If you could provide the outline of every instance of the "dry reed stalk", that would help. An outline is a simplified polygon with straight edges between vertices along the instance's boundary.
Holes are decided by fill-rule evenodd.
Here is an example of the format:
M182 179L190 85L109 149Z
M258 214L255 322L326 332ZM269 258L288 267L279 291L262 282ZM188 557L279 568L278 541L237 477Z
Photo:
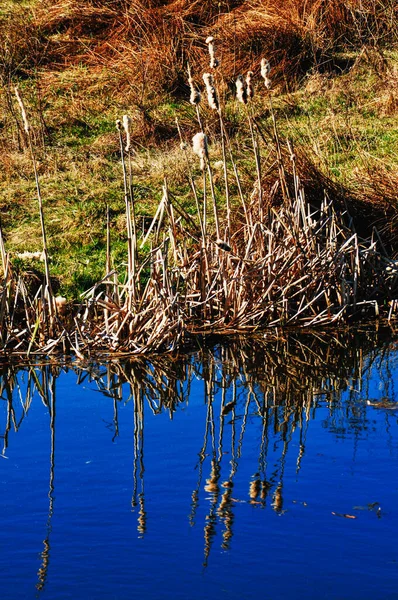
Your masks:
M119 136L120 153L122 168L124 193L126 220L127 241L128 249L127 287L128 291L127 298L127 306L130 311L131 309L136 297L136 271L135 248L135 238L132 223L132 214L131 199L129 191L127 171L124 156L124 150L122 132L122 122L118 119L116 122L116 126ZM126 147L130 149L130 134L129 132ZM129 131L129 124L127 120L125 120L128 133Z
M188 178L189 182L195 201L196 208L197 212L197 216L202 236L202 242L205 238L205 235L198 196L194 180L193 179L192 170L187 151L188 146L184 140L182 134L178 119L176 117L176 124L180 140L180 147L184 154L187 166Z
M110 221L110 216L109 203L106 206L106 277L107 279L111 270L111 244ZM105 324L106 334L109 335L109 313L108 308L104 308L104 320ZM108 303L111 298L111 291L112 287L108 282L106 285L106 294L105 299Z
M8 261L8 259L5 247L3 232L2 228L1 217L0 220L0 251L2 262L3 274L5 274L6 270L6 265Z
M134 195L133 180L132 157L131 135L132 121L130 117L125 114L122 120L126 136L126 145L125 150L128 157L128 186L130 205L130 211L132 226L132 241L133 265L135 281L135 286L139 288L139 280L136 279L137 245L137 234L136 213Z
M34 174L37 195L41 228L45 270L46 284L46 289L44 295L45 302L48 302L48 309L50 320L49 326L51 331L54 324L54 318L56 315L56 308L54 301L51 283L49 263L47 242L44 215L43 204L40 185L32 139L30 126L23 101L17 86L14 90L17 101L19 105L25 132L27 136L30 152ZM44 311L44 322L47 322L47 308Z

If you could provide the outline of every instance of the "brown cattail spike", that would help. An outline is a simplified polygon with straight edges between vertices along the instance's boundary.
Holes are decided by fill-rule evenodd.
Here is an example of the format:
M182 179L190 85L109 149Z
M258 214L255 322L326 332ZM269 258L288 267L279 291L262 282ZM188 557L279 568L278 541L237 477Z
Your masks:
M201 99L201 95L198 89L194 86L194 82L192 77L189 77L188 81L190 89L190 103L194 105L198 105L200 103Z
M251 100L254 96L254 91L253 87L252 78L254 74L251 70L247 72L246 81L246 88L247 98Z
M203 73L203 79L206 86L207 96L209 107L213 110L218 110L219 106L217 95L216 91L213 85L213 76L209 73Z
M261 76L263 77L265 86L268 90L271 88L271 81L268 76L270 73L271 69L269 61L264 58L261 61Z
M208 45L208 49L210 58L210 68L215 69L218 65L219 67L219 62L215 55L214 40L213 36L209 36L206 40L206 44Z
M127 152L130 150L131 146L131 118L126 114L124 115L123 116L123 127L125 131L126 135L126 144L125 151Z
M244 104L247 104L247 91L246 89L244 80L242 75L238 75L236 82L236 96L238 101Z

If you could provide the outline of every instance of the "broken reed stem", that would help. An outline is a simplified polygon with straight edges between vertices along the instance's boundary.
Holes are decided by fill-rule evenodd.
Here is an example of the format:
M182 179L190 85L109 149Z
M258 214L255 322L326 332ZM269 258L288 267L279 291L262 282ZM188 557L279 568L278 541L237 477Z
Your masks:
M40 185L32 139L29 122L27 116L24 104L19 92L17 85L14 89L16 98L20 108L25 131L27 135L34 173L39 210L42 238L46 284L46 292L45 297L48 296L49 315L52 319L56 313L56 307L53 298L49 266L49 260L45 224L42 198ZM52 321L50 325L52 328Z

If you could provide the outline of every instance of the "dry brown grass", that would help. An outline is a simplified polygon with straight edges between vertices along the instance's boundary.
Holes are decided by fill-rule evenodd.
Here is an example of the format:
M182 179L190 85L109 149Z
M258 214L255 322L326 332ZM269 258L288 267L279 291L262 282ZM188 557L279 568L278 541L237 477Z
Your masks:
M207 50L204 40L210 33L215 36L223 66L223 75L228 80L247 69L255 66L262 55L266 54L277 67L281 78L296 75L315 63L324 66L332 60L334 50L391 44L397 41L397 4L392 0L354 0L327 2L323 0L271 0L265 4L262 0L208 1L175 0L164 2L133 0L116 1L104 0L46 0L33 7L30 20L22 11L13 13L12 19L3 18L0 27L4 39L0 59L3 76L45 64L60 69L72 63L77 63L112 68L115 78L126 87L133 85L137 87L137 96L163 91L181 91L185 85L187 61L197 70L202 70Z

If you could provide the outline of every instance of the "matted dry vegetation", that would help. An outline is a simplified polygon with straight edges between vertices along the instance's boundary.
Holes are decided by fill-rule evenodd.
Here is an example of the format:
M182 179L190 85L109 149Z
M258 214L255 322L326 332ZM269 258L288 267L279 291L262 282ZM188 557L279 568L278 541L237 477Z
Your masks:
M263 54L275 65L280 78L304 72L310 65L317 64L324 69L333 68L334 52L339 49L386 46L397 42L397 4L392 0L337 0L333 2L322 0L279 0L261 1L225 0L215 3L210 0L191 1L185 0L160 1L140 0L46 0L32 5L30 18L26 18L26 9L12 12L11 21L4 17L1 22L2 44L1 68L3 77L19 71L26 73L32 67L48 66L61 69L72 63L111 68L115 77L126 85L147 85L151 92L161 89L175 90L184 88L187 59L194 69L201 70L206 52L205 37L215 35L220 44L219 51L223 66L223 76L229 81L243 71L256 68Z

